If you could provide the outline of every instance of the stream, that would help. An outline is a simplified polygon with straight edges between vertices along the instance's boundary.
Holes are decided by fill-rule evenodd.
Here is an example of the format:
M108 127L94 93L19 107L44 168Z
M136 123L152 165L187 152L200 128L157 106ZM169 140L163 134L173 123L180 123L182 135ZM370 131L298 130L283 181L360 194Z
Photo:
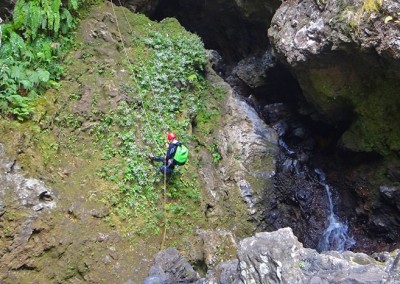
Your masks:
M332 199L332 189L328 183L327 184L325 173L320 169L314 169L315 173L319 176L320 183L324 188L326 193L327 201L327 205L329 212L328 220L328 225L323 234L318 244L317 249L319 252L333 250L337 251L342 252L351 248L356 243L353 237L349 236L348 231L348 227L346 223L341 222L334 212L334 205Z

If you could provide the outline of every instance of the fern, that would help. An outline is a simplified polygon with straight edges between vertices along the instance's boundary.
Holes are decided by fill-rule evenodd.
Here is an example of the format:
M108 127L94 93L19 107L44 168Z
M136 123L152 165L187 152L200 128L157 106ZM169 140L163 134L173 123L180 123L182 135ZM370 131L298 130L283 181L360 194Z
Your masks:
M74 22L70 12L68 16L62 7L62 0L19 0L14 8L13 19L13 25L15 30L18 30L23 32L26 39L31 40L36 39L39 34L48 34L49 32L55 37L59 36L60 31L62 33L67 32L74 27ZM77 11L79 6L77 0L67 2L71 11ZM63 24L62 20L66 20ZM62 25L63 29L59 29Z
M52 3L51 8L54 13L59 13L59 12L61 5L61 0L53 0Z
M52 11L48 10L46 12L47 22L47 28L50 30L53 30L54 24L54 13ZM44 27L41 28L45 29L46 27L45 25ZM46 21L43 21L44 25L46 22Z
M0 44L2 44L0 51L0 112L13 115L19 120L28 119L32 110L30 106L31 99L41 93L61 77L64 68L57 62L60 57L61 49L66 43L70 43L70 39L63 37L76 27L78 11L96 1L90 0L17 0L14 9L12 22L0 26Z
M77 10L78 8L78 0L69 0L69 7L73 10Z
M60 27L60 14L56 13L58 14L54 14L54 25L53 30L54 34L58 34Z
M23 25L25 21L25 17L26 15L24 7L26 6L25 0L18 0L14 8L13 15L13 25L15 29L20 29Z
M20 58L21 54L21 51L26 49L26 45L22 37L21 37L16 33L12 32L10 36L10 42L11 52L14 53L14 54L16 58Z
M30 17L27 18L29 23L30 35L32 39L35 39L37 35L39 28L40 25L41 27L42 13L42 12L32 1L29 6L29 11Z
M63 34L66 34L70 29L74 27L74 21L72 16L70 12L66 9L62 9L61 14L61 18L63 23L61 26L61 30Z
M0 16L0 47L1 47L2 33L2 28L1 24L3 21Z

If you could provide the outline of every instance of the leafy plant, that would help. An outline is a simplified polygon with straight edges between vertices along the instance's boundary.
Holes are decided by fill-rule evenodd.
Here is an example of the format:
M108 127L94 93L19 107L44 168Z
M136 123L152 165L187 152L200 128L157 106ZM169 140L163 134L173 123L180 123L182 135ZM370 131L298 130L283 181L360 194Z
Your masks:
M364 0L362 3L362 9L368 13L375 12L379 10L382 5L383 1L384 0Z
M349 24L352 29L359 33L361 25L368 20L371 14L377 12L381 9L383 2L383 0L363 0L358 7L354 9L354 7L350 6L344 10L344 18L346 18Z
M63 49L70 47L68 36L75 28L78 21L77 13L81 6L94 2L87 0L83 1L69 0L62 4L62 0L18 0L14 8L12 21L0 26L2 45L0 52L0 104L0 112L13 115L19 120L28 119L34 109L32 105L35 97L51 86L56 86L55 80L59 79L63 73L63 69L60 64L60 59Z
M399 22L400 24L400 12L397 12L396 16L394 17L389 15L385 17L384 22L386 24L392 21L398 24Z
M216 163L218 163L222 158L222 157L218 150L218 146L217 144L213 144L213 145L207 147L208 150L210 151L213 158L213 162Z
M117 182L119 190L108 200L114 207L114 212L121 218L136 219L138 223L132 230L137 233L156 232L160 227L160 223L165 223L164 216L160 217L160 206L165 198L176 200L176 204L167 206L168 216L186 216L185 212L189 211L189 205L199 200L199 191L197 185L182 183L176 168L173 181L169 183L165 197L162 188L164 182L154 183L159 165L150 163L148 156L152 154L159 156L165 155L165 138L164 131L172 129L176 132L182 141L189 142L187 130L191 123L190 117L195 117L209 94L206 90L208 87L201 73L206 63L205 51L201 40L195 35L186 32L181 29L173 32L165 28L165 23L160 23L160 30L156 25L152 31L146 30L146 34L141 37L136 36L131 39L136 52L147 51L140 57L132 53L133 63L128 62L126 67L132 76L132 84L125 83L119 87L121 91L133 99L132 103L121 102L118 108L105 116L101 124L92 129L92 133L96 136L104 152L103 158L115 164L116 168L109 165L98 172L103 178ZM169 22L171 27L178 24Z

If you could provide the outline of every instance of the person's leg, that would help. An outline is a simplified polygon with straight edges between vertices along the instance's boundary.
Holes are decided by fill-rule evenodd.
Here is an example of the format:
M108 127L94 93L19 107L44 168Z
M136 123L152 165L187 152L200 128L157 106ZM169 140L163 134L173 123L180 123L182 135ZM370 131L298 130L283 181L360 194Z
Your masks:
M173 170L171 168L167 167L164 165L163 165L159 167L160 172L164 175L164 174L168 177L170 177L172 174Z
M165 162L165 157L151 157L152 160L155 161L161 162Z

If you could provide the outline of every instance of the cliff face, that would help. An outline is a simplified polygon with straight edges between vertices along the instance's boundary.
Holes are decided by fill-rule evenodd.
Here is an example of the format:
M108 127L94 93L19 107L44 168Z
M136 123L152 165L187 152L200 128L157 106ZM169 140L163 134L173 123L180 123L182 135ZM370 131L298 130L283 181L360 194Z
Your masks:
M307 100L317 109L319 118L334 124L341 122L350 125L341 140L344 147L356 151L375 151L383 154L400 151L400 132L396 126L400 116L397 110L400 105L398 94L400 89L399 80L400 54L399 3L395 1L320 1L308 0L306 1L287 1L282 4L273 17L271 26L268 31L269 38L279 57L289 64L298 79Z

